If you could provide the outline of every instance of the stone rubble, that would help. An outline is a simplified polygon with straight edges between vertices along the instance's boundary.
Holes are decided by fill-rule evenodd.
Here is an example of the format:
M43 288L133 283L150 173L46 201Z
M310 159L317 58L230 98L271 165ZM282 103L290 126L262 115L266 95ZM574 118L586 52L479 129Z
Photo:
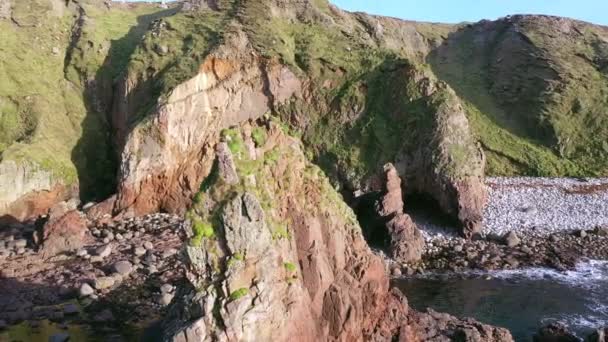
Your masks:
M159 318L175 294L175 285L183 281L183 266L177 260L178 249L182 247L187 235L184 222L180 217L164 214L153 214L148 216L113 221L106 219L89 223L86 234L90 237L81 241L85 244L78 248L56 254L49 261L35 243L36 227L34 223L16 224L0 230L0 313L1 329L24 321L35 322L46 319L65 324L70 322L87 323L89 319L108 325L105 329L113 330L113 320L121 320L129 323L146 322L155 317ZM133 246L143 249L141 260L134 257ZM60 246L75 246L64 234Z
M557 179L520 177L506 178L486 178L486 185L489 191L488 203L485 208L484 215L482 236L497 235L502 236L510 232L521 233L538 237L551 235L555 233L594 229L596 227L608 227L608 178L590 179L577 179L561 178ZM423 232L426 240L442 239L446 237L458 237L457 228L423 215L412 215L415 222Z

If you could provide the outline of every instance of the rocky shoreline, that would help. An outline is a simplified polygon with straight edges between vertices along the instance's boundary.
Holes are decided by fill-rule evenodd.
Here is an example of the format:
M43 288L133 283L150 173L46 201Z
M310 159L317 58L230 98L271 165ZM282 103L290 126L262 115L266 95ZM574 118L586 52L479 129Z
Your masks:
M48 320L57 324L62 331L76 325L84 325L93 329L96 335L117 337L129 332L140 334L142 328L163 317L166 309L174 297L176 289L184 280L184 266L178 259L180 250L188 234L182 218L164 214L154 214L139 218L113 221L106 219L87 228L87 239L82 247L75 251L45 258L43 253L36 249L34 236L36 229L34 224L14 225L0 236L0 329L23 322L35 333L43 321Z
M187 223L179 217L165 214L154 214L138 218L112 220L107 216L95 217L87 227L86 238L82 247L71 252L47 258L42 251L37 251L37 227L35 223L12 225L0 235L0 266L2 278L11 280L1 282L2 292L0 299L0 328L24 322L35 331L42 320L49 320L66 329L71 325L84 324L106 334L119 334L128 327L142 326L162 317L175 294L176 287L184 282L184 265L178 258L178 251L192 232ZM460 273L472 270L485 272L497 270L509 270L533 267L547 267L559 270L570 270L582 259L608 260L608 227L598 226L592 229L573 231L569 229L514 229L503 235L495 234L503 230L490 229L475 239L469 240L448 234L431 235L422 227L426 242L421 261L403 265L385 257L388 269L394 277L429 273ZM528 192L511 180L502 180L499 187L495 180L490 180L491 194L496 195L496 190L502 187ZM85 205L84 212L89 211L89 216L99 216L95 209ZM589 196L605 196L604 192L593 192L583 194ZM555 184L579 184L569 179ZM555 191L545 186L533 188L551 192ZM592 181L593 186L600 185Z

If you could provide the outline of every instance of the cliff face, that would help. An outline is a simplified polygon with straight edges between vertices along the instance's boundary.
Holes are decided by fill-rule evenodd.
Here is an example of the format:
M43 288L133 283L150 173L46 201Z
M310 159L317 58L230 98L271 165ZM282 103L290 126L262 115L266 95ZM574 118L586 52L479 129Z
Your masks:
M554 176L605 175L608 146L604 112L606 80L606 28L561 18L519 16L461 26L419 23L342 11L323 1L243 1L183 1L178 8L162 9L153 5L125 5L93 1L63 2L39 0L26 4L4 0L0 7L0 24L5 35L0 103L2 109L0 149L5 170L26 170L20 174L3 171L1 184L23 178L22 186L0 188L0 214L23 220L46 210L29 210L28 199L69 196L71 188L78 188L82 200L101 199L119 189L120 197L115 211L139 213L159 209L181 212L200 179L199 171L209 167L200 149L209 142L205 122L217 123L219 129L269 111L277 114L294 129L300 131L311 156L343 189L357 193L380 190L381 167L388 162L396 163L406 186L404 191L431 194L445 211L460 219L469 232L477 229L483 198L484 157L475 143L479 140L492 175L524 174ZM172 119L184 109L195 124L185 128ZM25 53L41 60L17 58ZM18 90L31 84L29 93ZM199 130L201 137L187 138Z
M279 114L293 129L303 133L303 139L317 161L332 177L350 191L377 191L383 164L400 160L400 172L408 181L408 192L419 191L435 197L445 211L462 220L467 235L479 230L485 194L483 186L483 155L472 137L462 104L451 89L435 77L429 69L419 64L440 40L432 25L410 23L343 12L323 2L302 2L292 7L281 1L247 2L237 5L221 2L186 4L187 11L156 23L152 32L135 52L126 74L117 87L118 91L113 112L113 124L120 145L124 144L119 181L119 200L115 209L116 214L131 209L136 215L158 209L178 211L188 203L201 176L211 137L221 129L268 112ZM142 101L145 92L157 92L162 97L156 102ZM448 32L449 26L436 25L437 32ZM194 27L186 38L181 30L186 27Z
M116 212L128 209L137 215L159 210L177 211L184 210L188 205L210 164L209 155L220 130L250 119L255 119L270 111L275 102L283 101L300 91L300 82L291 71L277 62L263 60L255 55L244 32L237 32L225 38L225 43L216 47L205 59L201 65L197 76L177 86L165 101L127 136L122 155L122 165L119 180L119 197Z
M382 260L371 252L363 238L355 216L332 187L321 169L307 161L300 140L287 135L281 125L263 118L257 122L224 131L218 147L214 170L205 180L187 216L192 223L193 236L185 252L184 261L188 267L189 285L174 304L165 324L167 339L175 341L260 341L385 341L398 339L406 341L428 340L427 332L432 327L436 338L452 338L459 335L470 341L506 341L511 341L508 331L458 321L451 317L410 311L404 297L398 293L389 291L389 284Z
M166 10L150 5L121 5L113 2L36 0L29 2L0 0L0 35L8 48L0 50L0 216L21 220L46 212L53 203L79 193L82 200L112 198L93 210L131 217L159 211L186 214L192 225L191 239L183 254L189 281L165 322L167 338L174 341L249 340L445 340L457 337L469 341L511 341L507 331L435 313L410 311L402 294L391 292L382 260L370 251L354 215L336 190L354 195L385 190L396 195L388 212L396 253L408 260L418 258L423 239L403 212L402 191L423 193L435 199L442 210L460 220L464 236L479 232L486 195L484 185L486 159L491 174L578 175L606 175L608 146L605 119L607 42L605 28L559 18L515 17L463 26L417 23L342 11L323 0L186 1ZM392 183L385 184L384 166L390 163Z

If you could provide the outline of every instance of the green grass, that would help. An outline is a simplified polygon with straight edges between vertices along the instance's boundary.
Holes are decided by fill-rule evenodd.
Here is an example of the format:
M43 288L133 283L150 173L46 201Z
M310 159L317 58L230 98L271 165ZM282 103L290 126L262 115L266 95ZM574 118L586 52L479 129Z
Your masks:
M127 114L131 123L136 124L146 118L150 111L156 104L165 100L176 86L196 75L204 59L215 46L221 41L223 32L230 17L226 12L205 11L203 12L183 12L164 18L162 27L153 32L148 31L143 40L134 51L127 66L126 77L130 80L137 83L137 87L132 90L131 96L142 99L137 105L130 109ZM167 53L163 54L158 53L160 47L166 48Z
M212 224L208 222L204 222L200 220L196 219L193 223L193 233L194 235L191 240L191 245L196 246L200 246L204 239L211 239L215 237L215 231Z
M233 291L229 296L230 301L235 301L249 294L249 289L245 288L240 288L240 289Z
M453 41L436 54L431 54L429 60L436 74L448 82L467 103L470 122L488 155L488 174L510 176L523 174L537 176L597 176L608 175L608 158L602 143L608 140L608 116L605 109L608 105L608 75L589 62L601 58L596 27L580 23L575 24L583 36L575 40L561 33L553 21L542 19L523 19L514 25L528 41L510 45L509 25L502 22L491 24L496 33L494 40L479 45L475 28L465 28L453 37ZM508 46L510 49L496 49L495 46Z
M254 127L251 135L253 140L257 147L263 146L266 142L267 138L266 130L261 127Z
M294 264L289 262L285 262L284 264L284 268L285 268L287 272L292 273L296 272L297 270L297 266Z
M288 229L284 226L279 224L274 224L274 226L272 229L272 236L274 240L283 240L281 239L287 240L291 238L291 234L290 234Z
M222 131L220 135L227 143L233 155L238 158L245 152L245 148L243 139L240 130L236 128L226 129Z

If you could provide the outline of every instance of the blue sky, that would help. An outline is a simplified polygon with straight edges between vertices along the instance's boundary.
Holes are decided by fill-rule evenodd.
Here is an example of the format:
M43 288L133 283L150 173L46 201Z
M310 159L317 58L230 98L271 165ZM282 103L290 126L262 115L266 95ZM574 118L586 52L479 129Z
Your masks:
M608 0L329 0L340 8L352 11L361 11L369 13L401 18L409 20L451 23L457 23L465 21L474 22L483 19L494 19L508 15L517 14L541 14L554 15L573 18L608 26ZM133 1L144 1L142 0L129 0Z
M569 17L604 25L608 25L608 0L329 0L340 8L352 11L362 11L375 14L397 17L410 20L455 23L465 21L477 21L483 19L494 19L511 14L545 14Z

